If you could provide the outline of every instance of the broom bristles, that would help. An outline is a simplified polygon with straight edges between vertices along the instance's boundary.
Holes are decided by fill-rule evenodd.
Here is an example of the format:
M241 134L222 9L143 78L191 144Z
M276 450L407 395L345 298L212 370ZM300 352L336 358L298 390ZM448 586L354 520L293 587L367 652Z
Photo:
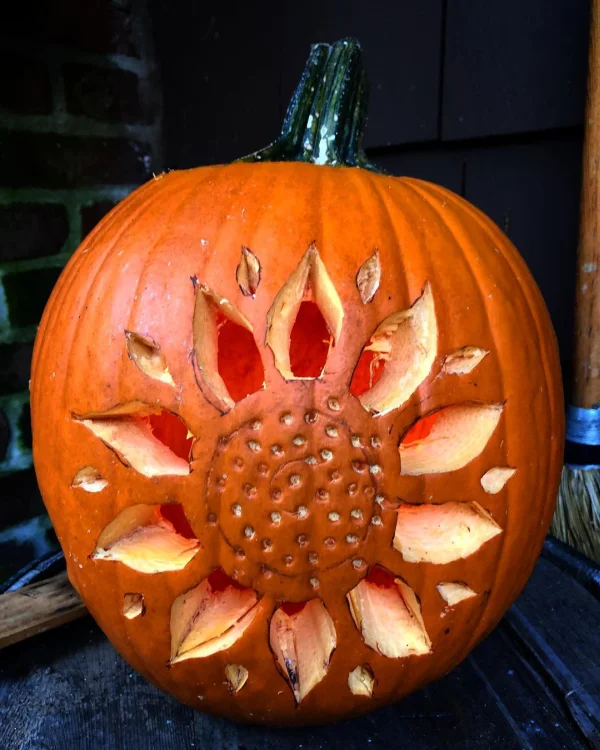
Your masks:
M600 467L581 467L566 465L563 468L556 510L550 530L553 535L575 548L596 562L600 562Z

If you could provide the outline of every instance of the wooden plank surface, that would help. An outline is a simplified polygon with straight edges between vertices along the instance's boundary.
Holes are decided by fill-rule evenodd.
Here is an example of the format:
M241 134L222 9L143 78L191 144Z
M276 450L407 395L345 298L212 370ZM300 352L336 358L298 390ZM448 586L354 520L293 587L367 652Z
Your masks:
M449 0L447 9L444 69L443 109L443 139L452 140L563 127L583 123L587 64L589 0L526 0L505 0L501 2L474 0Z
M573 683L558 683L525 641L518 619L526 617L536 633L556 651L572 677L593 697L598 688L597 628L599 609L596 597L551 563L541 559L526 590L500 626L473 652L472 656L442 680L397 704L358 719L327 727L270 730L239 725L192 711L156 689L125 664L89 617L4 650L0 664L0 748L8 750L130 750L177 750L185 748L241 750L352 749L401 747L405 750L574 750L600 746L600 738L590 733L586 741L581 720L572 710Z
M63 625L85 615L87 610L68 580L66 572L62 572L53 577L43 581L30 584L17 590L0 595L0 650L38 634Z

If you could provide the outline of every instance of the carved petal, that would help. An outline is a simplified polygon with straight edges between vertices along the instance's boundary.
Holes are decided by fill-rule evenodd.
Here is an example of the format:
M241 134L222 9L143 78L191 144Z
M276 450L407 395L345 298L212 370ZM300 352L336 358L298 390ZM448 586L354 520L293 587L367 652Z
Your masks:
M247 356L258 357L260 370L260 360L253 337L247 335L253 333L252 325L230 301L194 279L196 295L193 323L194 343L194 362L199 384L208 399L222 412L230 410L235 404L235 400L230 393L219 368L219 329L224 319L246 332L247 346L242 347L242 353Z
M450 374L466 374L472 371L485 357L489 352L479 347L470 346L466 346L447 355L442 368L445 373Z
M108 486L108 482L94 466L85 466L76 472L71 485L74 488L80 488L88 492L93 493L100 492Z
M375 331L364 351L375 353L375 360L385 362L380 379L368 390L359 397L361 403L366 410L382 415L402 406L429 374L437 353L437 325L432 292L428 282L421 296L408 310L396 312L384 320Z
M336 645L336 634L332 619L320 599L313 599L298 608L294 607L287 613L285 605L279 608L272 617L270 628L270 645L276 657L278 665L291 686L297 704L325 677L331 655Z
M276 297L268 313L267 322L266 344L271 348L274 354L276 367L285 379L295 379L291 366L289 348L292 329L302 303L310 295L320 311L336 344L341 334L344 314L341 301L314 243L309 248Z
M363 263L357 274L356 283L363 303L366 304L372 301L380 285L381 273L381 267L377 248L373 255Z
M499 404L484 405L480 404L458 404L443 408L426 416L415 423L402 439L399 446L401 465L401 475L417 475L442 473L457 470L465 466L482 452L492 435L499 421L503 407Z
M412 589L403 580L377 565L347 596L353 619L367 645L385 657L398 658L429 653L431 649L431 642L425 628L419 603Z
M450 608L451 607L467 599L472 598L477 596L477 593L465 584L458 582L441 582L436 586L441 596Z
M241 290L244 295L254 297L260 283L261 275L261 265L256 255L247 246L242 246L242 255L240 263L237 267L236 272L236 279Z
M254 590L241 588L218 570L196 587L176 598L171 609L171 664L188 659L205 657L228 648L240 638L252 622L258 611L258 598Z
M166 360L159 347L153 339L127 330L125 333L126 338L128 355L139 370L149 377L160 381L172 386L176 386L169 371Z
M448 502L442 505L425 504L421 505L402 504L398 509L397 522L393 545L407 562L426 562L436 564L445 564L471 555L489 540L502 532L501 527L496 523L488 512L475 502Z
M236 693L240 691L246 683L249 676L249 672L243 665L235 664L228 664L225 668L225 675L229 685L231 692Z
M104 529L99 538L92 559L117 561L136 571L149 574L183 569L196 554L200 548L200 543L197 539L187 537L179 533L171 522L161 514L161 506L139 504L125 509Z
M516 468L508 467L493 467L486 472L482 477L480 481L483 488L488 494L495 494L501 491L508 481L516 472Z
M375 681L372 671L368 665L359 665L349 673L348 680L348 685L352 694L367 697L371 697L373 692Z

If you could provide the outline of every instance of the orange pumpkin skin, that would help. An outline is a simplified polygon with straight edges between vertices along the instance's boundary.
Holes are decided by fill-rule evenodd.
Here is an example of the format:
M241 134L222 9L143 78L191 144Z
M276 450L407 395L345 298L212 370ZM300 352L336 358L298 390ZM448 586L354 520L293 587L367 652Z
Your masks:
M389 703L447 673L493 628L521 590L532 569L552 516L562 457L563 425L561 385L556 343L543 301L522 259L502 232L477 209L445 189L414 179L375 175L360 169L278 163L257 165L239 164L175 172L149 182L120 204L78 249L60 279L45 312L36 344L32 381L34 460L42 494L66 555L69 576L96 620L125 659L153 682L193 707L247 721L268 724L309 724L339 719ZM268 445L290 439L278 417L291 412L301 424L304 411L316 408L326 420L329 398L338 399L353 434L381 436L380 465L387 494L411 503L475 500L489 511L503 531L464 559L441 565L407 562L392 546L395 508L383 511L384 524L373 526L347 560L320 577L319 591L310 590L303 568L297 577L275 574L266 578L250 559L240 559L208 518L207 483L217 439L257 419L263 460L271 467ZM271 303L314 240L344 307L343 330L319 381L285 381L275 367L271 350L263 345ZM374 418L347 389L362 346L388 314L411 307L428 281L434 297L438 330L437 356L429 374L402 409ZM194 293L193 275L234 303L252 324L264 364L266 388L244 399L223 416L203 396L192 369ZM180 416L197 439L191 475L147 478L126 465L72 415L99 413L134 400L160 405ZM168 666L172 601L204 580L217 565L260 594L259 612L243 636L225 651ZM179 502L203 548L181 571L143 575L117 562L90 559L102 530L127 506ZM499 424L483 451L461 470L426 476L401 476L397 441L420 414L455 403L473 402L504 404ZM417 594L433 649L428 655L386 658L365 644L353 622L345 596L377 561L403 579ZM335 624L337 643L326 675L298 706L269 649L268 621L278 600L306 600L317 595L324 603ZM145 376L126 355L125 330L138 332L159 342L176 387ZM254 251L263 265L256 297L241 295L235 276L242 244ZM473 344L490 352L466 377L441 373L445 354ZM380 286L372 302L363 305L356 284L357 269L378 247L382 272ZM435 586L441 581L464 581L479 595L448 609ZM356 696L347 688L349 671L368 663L376 680L372 697ZM101 492L91 495L71 486L76 472L92 464L109 483ZM511 466L517 471L497 495L484 492L479 479L492 466ZM227 664L243 664L250 677L239 693L228 692L223 670ZM123 617L123 596L130 591L144 594L146 614L131 620ZM347 441L338 450L344 483L350 479L344 466L350 451ZM255 500L268 516L272 498L261 496ZM325 531L316 521L311 533L322 539ZM267 519L255 535L269 534ZM359 571L351 563L357 557L366 562Z
M195 708L253 723L301 725L337 720L381 707L448 673L495 626L530 576L552 516L561 467L564 432L561 382L555 337L539 291L518 252L495 225L458 195L419 180L371 173L359 148L365 89L358 44L346 39L333 46L315 45L279 140L244 163L174 172L155 178L117 206L81 245L62 274L44 313L35 347L31 387L34 461L41 491L65 554L69 577L99 625L128 662L157 685Z

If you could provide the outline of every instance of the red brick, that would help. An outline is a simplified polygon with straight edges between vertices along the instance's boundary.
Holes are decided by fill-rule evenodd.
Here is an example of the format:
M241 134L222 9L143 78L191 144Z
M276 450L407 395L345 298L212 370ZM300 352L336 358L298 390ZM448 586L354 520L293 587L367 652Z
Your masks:
M139 80L135 73L115 68L105 68L77 63L68 63L63 68L66 102L68 111L76 115L84 115L97 120L132 123L147 120L139 96L138 86Z
M69 225L66 209L64 205L56 203L37 204L33 203L14 203L6 205L0 205L0 260L9 260L24 259L54 254L61 251L68 237Z
M107 184L141 183L150 178L150 145L127 139L66 136L0 131L0 184L9 187L26 187L73 188Z

